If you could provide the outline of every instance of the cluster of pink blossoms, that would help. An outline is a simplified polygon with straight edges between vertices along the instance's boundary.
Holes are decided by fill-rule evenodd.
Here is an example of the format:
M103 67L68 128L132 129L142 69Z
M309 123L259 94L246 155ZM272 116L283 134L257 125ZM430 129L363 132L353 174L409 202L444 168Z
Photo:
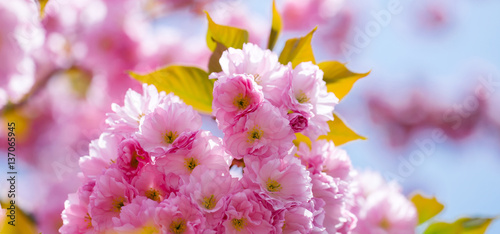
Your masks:
M313 63L301 63L294 68L279 63L276 55L251 44L245 44L242 50L229 48L220 59L222 72L210 74L215 80L213 95L213 113L224 135L222 139L202 129L201 115L172 94L159 93L154 86L144 85L142 95L131 90L127 92L123 106L114 104L107 120L110 129L91 143L89 155L79 159L84 182L77 192L68 196L62 216L64 224L59 231L63 233L96 233L107 232L130 233L146 232L151 233L348 233L352 232L365 233L364 229L357 232L358 214L367 222L360 227L380 226L387 230L397 224L391 223L391 212L367 214L364 210L366 194L355 181L355 175L346 152L325 141L314 141L311 147L303 143L297 148L293 143L297 131L314 139L328 132L327 121L333 119L332 112L338 100L333 93L327 93L322 71ZM394 205L396 211L405 210L403 230L411 232L416 225L414 208L405 201ZM395 193L402 197L397 190L387 190L390 194ZM233 165L237 160L243 168ZM385 218L372 224L376 218Z

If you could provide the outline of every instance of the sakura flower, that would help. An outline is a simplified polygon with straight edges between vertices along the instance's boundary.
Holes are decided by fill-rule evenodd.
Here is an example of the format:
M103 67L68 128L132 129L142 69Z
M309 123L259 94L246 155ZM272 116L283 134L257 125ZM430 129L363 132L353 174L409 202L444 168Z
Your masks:
M378 191L368 197L362 206L358 216L358 221L357 226L352 233L365 233L369 234L374 233L389 233L393 234L400 233L414 233L417 225L417 216L416 209L410 201L400 193L390 189Z
M295 137L287 119L282 114L279 110L268 102L263 102L255 111L248 114L243 118L241 118L235 126L232 134L226 135L224 139L227 149L236 159L240 159L247 155L251 155L265 157L272 155L282 155L287 153L293 146L292 141Z
M232 196L226 212L227 219L223 223L225 233L272 233L276 231L276 228L271 224L273 223L272 216L272 210L264 206L259 197L255 195L252 191L247 189Z
M356 228L352 233L414 233L417 222L417 216L415 207L406 197L401 194L401 188L392 182L386 183L379 173L367 171L360 173L354 177L353 186L355 203L351 210L358 218L358 222Z
M144 120L137 135L137 139L143 148L155 156L165 153L171 146L174 141L184 132L198 130L201 126L201 116L191 107L183 103L173 102L165 103L157 108L151 113L146 115Z
M189 182L182 190L184 194L189 194L192 200L197 203L204 212L211 213L221 209L224 205L224 201L220 201L223 199L227 199L230 194L237 189L238 186L235 179L230 176L227 170L225 171L210 170L205 166L201 165L194 170L190 177Z
M192 202L198 205L200 210L204 213L207 220L207 226L212 229L219 225L223 219L225 209L230 198L234 191L239 191L239 184L237 183L237 179L231 177L228 171L223 171L211 170L202 165L195 168L189 179L189 183L184 186L181 190L186 195L190 196Z
M310 182L309 172L302 166L298 160L290 156L289 162L281 159L272 159L266 162L255 160L250 161L245 161L247 166L244 170L244 177L249 180L258 185L259 189L258 194L270 203L272 204L275 209L281 209L295 203L299 204L308 202L312 198L312 194Z
M89 146L89 156L85 156L80 158L79 163L81 169L85 177L94 179L98 176L102 174L106 169L116 162L118 156L117 149L123 137L108 133L102 133L98 139L91 142Z
M343 190L339 189L338 183L339 179L336 180L323 172L318 174L314 174L311 176L312 186L312 191L315 198L322 199L325 203L324 207L325 215L323 225L328 233L336 233L340 227L350 220L345 218L347 212L345 203L344 199L345 195Z
M310 149L305 143L301 142L298 149L297 154L300 158L303 164L313 173L317 173L324 172L329 175L335 178L339 178L342 180L347 180L352 169L350 159L345 151L335 146L333 142L324 140L316 140L318 141L313 141Z
M242 74L252 75L256 83L261 86L265 97L274 100L281 98L278 95L282 93L282 77L289 72L289 68L280 64L278 61L278 56L270 50L264 50L255 44L247 43L244 44L242 49L227 48L229 50L224 51L219 61L222 69L222 72L210 74L210 78L218 78L225 75Z
M242 74L240 75L219 76L218 80L214 83L213 100L213 112L217 119L219 126L219 128L223 130L234 125L239 118L255 110L263 100L263 95L257 84L255 83L252 75L246 75Z
M90 216L92 217L92 225L99 231L104 231L113 227L112 218L119 216L122 207L130 203L137 193L137 190L127 182L122 172L114 167L106 170L104 174L97 179L96 184L92 193L90 196L89 205Z
M161 201L169 196L171 192L175 192L178 191L180 178L172 174L166 175L160 172L157 167L151 164L147 164L147 165L143 167L139 174L132 180L131 184L137 189L140 196L144 196L148 198L157 202L161 202Z
M327 133L329 128L327 122L329 120L333 120L333 114L334 107L338 102L338 100L333 93L327 93L326 84L323 80L323 73L318 66L313 64L310 62L304 62L296 66L293 70L292 75L288 77L288 86L285 90L283 97L283 103L290 113L299 113L304 118L308 119L307 126L304 130L304 134L312 139L316 139L319 135L323 135ZM296 114L290 117L292 118L296 118Z
M93 228L92 223L92 219L90 215L88 210L89 198L95 185L95 182L91 181L79 188L77 193L73 193L68 195L68 199L64 202L65 208L61 215L63 223L62 227L58 230L62 233L92 233Z
M136 175L146 163L151 163L151 159L148 153L144 151L137 141L134 139L130 138L124 140L119 144L118 149L117 167L123 171L125 175L131 178Z
M120 233L159 233L159 226L154 223L154 217L156 209L158 206L157 202L142 196L138 196L133 199L131 203L126 205L122 207L119 217L113 217L114 230Z
M288 209L285 213L285 218L283 228L282 226L283 233L310 233L313 228L313 213L305 208L298 206L300 207L295 207Z
M255 44L248 43L244 44L242 49L227 48L229 50L224 51L219 61L222 69L222 72L227 75L236 74L250 74L254 76L255 80L259 85L262 82L266 83L277 69L279 69L280 65L278 61L278 56L270 50L264 50Z
M290 122L290 125L292 129L295 133L300 132L301 132L306 129L307 129L308 125L308 119L305 114L295 112L293 113L288 114L288 118Z
M130 89L126 93L123 106L113 103L112 106L113 113L107 113L108 117L105 123L109 124L111 129L115 131L132 133L137 131L141 122L146 114L153 112L158 105L163 102L180 102L180 99L172 94L166 95L164 91L159 93L154 85L142 84L143 91L142 95Z
M222 146L220 138L212 136L210 132L204 131L200 131L193 142L191 150L184 149L180 149L173 153L168 153L157 158L155 163L160 168L158 169L166 174L173 173L180 176L187 182L187 178L196 167L200 165L206 166L206 168L224 171L228 171L230 164L230 156L227 154Z
M172 196L160 203L156 210L155 217L155 223L160 226L162 233L201 233L205 228L205 219L200 210L193 204L191 202L189 198L184 196Z
M193 142L197 135L199 135L199 131L188 131L190 132L185 132L181 133L177 139L172 143L172 147L166 152L169 153L173 153L177 151L179 149L184 149L191 150Z

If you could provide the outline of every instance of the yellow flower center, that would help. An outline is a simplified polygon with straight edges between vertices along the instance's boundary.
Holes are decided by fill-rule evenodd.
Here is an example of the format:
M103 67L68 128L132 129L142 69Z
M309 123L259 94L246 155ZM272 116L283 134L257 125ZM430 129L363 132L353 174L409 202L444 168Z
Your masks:
M261 78L260 74L253 74L254 78L254 81L258 84L260 84L262 80L262 76Z
M238 109L239 110L243 110L247 108L249 106L250 102L249 98L240 94L234 99L233 104L233 105L237 107Z
M271 180L273 179L269 178L266 184L267 190L270 192L278 192L282 189L281 184L280 184L275 180Z
M168 144L172 144L178 136L179 136L177 132L168 131L164 136L164 141Z
M179 218L173 221L172 221L169 227L170 232L174 234L180 234L185 232L187 228L186 223L183 218Z
M138 115L137 120L138 118L137 122L140 123L140 121L142 118L143 117L146 115L143 113L142 113Z
M160 201L160 192L157 190L153 188L151 188L145 192L145 196L152 200L156 201Z
M244 227L246 223L244 218L240 218L242 219L232 219L232 221L231 221L233 226L237 231L241 231Z
M296 98L299 103L305 103L309 101L309 99L305 93L301 90L300 90L298 94L297 96L296 94Z
M84 218L85 219L87 224L87 228L91 228L92 226L92 218L91 218L89 213L88 212Z
M124 202L125 204L125 199L124 197L120 197L113 200L113 211L118 212L120 212L121 208L125 205Z
M203 202L203 206L207 209L210 210L214 208L216 206L217 202L214 197L214 195L209 196L211 197L205 197Z
M380 225L381 228L385 230L389 230L390 226L390 222L387 220L388 219L384 217L381 221L379 225Z
M261 139L264 133L263 131L258 128L258 126L255 127L255 128L248 132L248 142L252 143L256 140L257 140Z
M148 224L150 225L143 226L141 230L138 230L140 231L136 233L138 234L153 234L160 233L158 229L153 225L155 224Z
M192 172L197 165L199 165L198 160L192 157L190 158L185 159L185 164L186 168L190 171L188 172Z

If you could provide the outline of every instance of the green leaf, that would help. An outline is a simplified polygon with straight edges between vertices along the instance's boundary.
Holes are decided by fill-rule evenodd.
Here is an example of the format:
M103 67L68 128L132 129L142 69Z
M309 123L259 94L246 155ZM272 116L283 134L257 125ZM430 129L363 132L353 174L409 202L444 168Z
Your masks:
M213 72L218 72L222 71L222 69L219 60L225 50L227 50L227 47L226 47L222 44L216 41L216 47L209 59L208 69L209 69L208 73L210 74Z
M142 75L130 72L130 75L141 82L155 85L159 91L164 91L168 93L172 92L183 100L187 104L193 106L194 109L206 114L211 114L212 110L211 108L213 96L212 96L214 81L209 79L208 78L208 72L196 67L180 66L174 65L172 66L166 67L145 75Z
M228 48L230 47L240 49L243 47L243 44L248 42L248 32L245 30L233 27L216 24L211 18L207 12L205 12L207 16L208 24L208 28L206 37L207 45L212 52L216 49L216 41L222 44Z
M278 11L277 12L276 4L275 0L273 0L273 7L272 12L273 10L272 17L272 25L269 38L267 47L269 50L273 50L274 47L281 31L282 29L282 20L280 15Z
M424 234L480 234L484 234L490 224L495 218L461 218L452 223L441 222L431 223L428 227L424 232Z
M339 62L335 61L326 61L318 64L319 67L324 73L323 79L326 83L328 92L333 92L340 100L347 95L356 81L370 74L370 72L364 73L354 73L349 70L345 65Z
M432 218L438 214L442 211L444 207L435 197L429 198L417 193L417 194L413 195L410 200L415 205L418 215L418 224L421 224Z
M330 131L327 135L323 135L317 138L320 139L325 139L331 141L333 141L336 146L338 146L346 143L351 141L360 139L362 140L366 140L367 138L358 134L352 130L346 125L345 124L340 117L335 114L334 115L334 120L332 121L328 121L328 126L329 124Z
M311 40L314 32L316 31L317 27L316 27L311 31L306 36L298 38L294 38L287 40L284 48L279 57L279 62L283 64L288 64L288 62L292 62L292 66L294 67L301 63L310 61L315 64L315 60L311 44Z
M15 211L15 227L7 223L12 220L7 215L2 221L0 218L0 233L5 234L27 234L38 233L33 219L16 206ZM10 203L3 203L3 201L1 206L6 210L0 210L0 212L9 212L11 211L6 209L10 207ZM9 213L6 214L9 215Z

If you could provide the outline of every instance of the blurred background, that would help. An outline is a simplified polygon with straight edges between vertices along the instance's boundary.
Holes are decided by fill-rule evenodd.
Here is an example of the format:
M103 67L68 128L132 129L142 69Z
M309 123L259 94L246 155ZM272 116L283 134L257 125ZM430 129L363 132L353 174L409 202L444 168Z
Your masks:
M369 76L358 81L350 92L337 107L337 111L351 128L369 139L343 144L357 169L379 171L386 180L396 180L408 195L416 191L435 196L445 205L445 209L436 219L450 222L465 216L481 216L488 217L500 215L500 73L500 33L498 29L500 2L491 0L423 0L419 1L383 0L370 1L364 0L276 0L277 7L283 18L284 29L274 50L279 54L287 39L304 35L318 25L312 43L317 61L336 60L346 63L350 70L360 73L371 71ZM206 47L205 36L207 25L203 10L207 10L216 23L248 29L251 42L265 48L270 28L272 0L245 1L241 0L143 0L139 1L95 0L48 0L42 17L39 12L40 3L24 0L14 3L0 0L0 78L0 103L3 122L16 121L18 186L19 206L37 220L43 233L55 233L61 224L60 216L67 194L78 188L78 157L88 154L88 144L106 128L104 121L112 103L122 104L126 89L140 90L140 84L128 76L126 71L148 72L169 64L189 64L206 68L211 53ZM500 221L492 223L487 233L500 233ZM0 195L7 194L6 180L2 178ZM2 127L0 141L6 141L7 128ZM1 166L0 173L6 175L6 168ZM0 150L5 153L8 149L2 145Z

